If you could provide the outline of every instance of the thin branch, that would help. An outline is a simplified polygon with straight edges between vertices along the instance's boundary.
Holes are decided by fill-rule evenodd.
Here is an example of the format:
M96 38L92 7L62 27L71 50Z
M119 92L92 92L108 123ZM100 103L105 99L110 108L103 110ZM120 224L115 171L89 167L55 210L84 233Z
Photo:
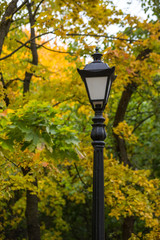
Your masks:
M95 34L90 34L76 33L69 33L65 35L70 36L80 36L93 37L100 38L100 37L113 39L118 40L132 42L140 42L144 40L140 39L131 39L116 37L107 35Z
M3 157L7 160L5 161L8 161L14 165L14 166L18 167L18 165L17 165L6 157L5 156Z
M75 162L74 164L75 168L79 177L79 178L84 186L86 190L88 188L87 183L86 185L81 177L77 166Z
M20 25L17 26L12 28L11 27L10 31L14 31L15 29L19 29ZM23 23L23 26L27 25L29 22L24 23L26 24Z
M138 116L138 115L141 116L145 114L149 115L147 114L153 114L153 111L142 111L142 112L137 110L136 114L134 112L132 115L126 116L126 119L129 121L136 121L134 120L133 120L135 116L135 115Z
M135 130L144 122L153 116L155 115L153 114L151 114L144 119L139 122L134 128L132 132L133 134Z
M53 107L57 106L63 102L58 102L51 107Z
M52 38L46 41L41 44L36 44L37 49L41 47L52 40L54 39ZM20 43L21 45L25 44L19 40L16 40L16 42ZM31 49L31 47L27 46L25 46L29 49Z
M43 33L30 39L23 44L19 47L16 49L11 53L1 58L0 57L0 61L5 59L11 56L23 47L25 46L30 42L35 39L48 34L54 34L54 32L52 31L50 32Z
M110 146L106 146L105 149L107 150L114 149L114 147Z
M54 52L67 54L74 55L75 55L75 54L71 52L67 52L55 50L45 47L47 46L40 45L40 47L42 47L47 50L50 51Z
M4 89L6 89L6 85L4 81L2 72L0 72L1 80L2 84Z
M44 79L42 80L46 80L46 78L42 76L38 75L34 73L32 73L34 77ZM52 73L53 73L53 72L52 71Z
M41 44L35 44L37 45L37 49L43 46L47 43L54 39L55 38L52 38L46 41Z
M28 0L25 0L13 13L13 15L17 12L26 4Z
M8 88L12 82L16 81L20 81L23 82L23 80L19 78L15 78L15 79L8 80L10 81L6 83L6 87Z
M5 59L11 56L23 47L27 45L27 43L31 41L32 40L28 40L28 41L19 47L11 53L7 55L4 57L0 58L0 61Z
M11 56L23 47L27 45L27 44L35 39L48 34L55 34L53 33L57 30L54 30L54 31L43 33L39 35L34 37L27 41L19 47L16 49L11 53L1 58L0 57L0 61L5 59ZM68 36L82 36L97 37L102 37L114 39L129 41L131 41L130 39L120 38L115 37L106 35L90 34L65 34ZM63 52L50 49L47 48L43 46L45 48L50 51L52 51L62 53L67 53L73 55L74 55L74 53L68 52ZM136 40L131 40L134 41L141 41L143 40L138 40L134 39Z
M22 45L23 45L23 42L22 42L18 40L15 41L19 43ZM25 46L29 49L32 49L28 46Z
M39 4L37 6L34 12L33 17L34 19L35 17L37 12L40 6L45 0L41 0Z
M54 107L60 104L73 99L75 96L74 94L73 96L66 99L62 101L55 103L57 104L52 105L52 107Z

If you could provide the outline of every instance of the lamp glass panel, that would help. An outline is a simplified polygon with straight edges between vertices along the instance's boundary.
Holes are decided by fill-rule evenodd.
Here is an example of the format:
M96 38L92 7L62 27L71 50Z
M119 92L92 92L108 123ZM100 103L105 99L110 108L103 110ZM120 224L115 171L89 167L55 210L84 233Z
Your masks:
M109 83L106 96L106 102L108 99L111 87L111 81L110 79Z
M90 96L91 100L104 100L105 96L105 94L107 83L108 77L106 76L104 77L90 77L86 78L86 82L88 87L88 89Z

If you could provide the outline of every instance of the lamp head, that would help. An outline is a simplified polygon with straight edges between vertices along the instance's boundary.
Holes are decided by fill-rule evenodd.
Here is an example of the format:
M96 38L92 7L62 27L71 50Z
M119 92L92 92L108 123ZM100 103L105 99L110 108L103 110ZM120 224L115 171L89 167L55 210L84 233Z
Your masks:
M104 110L105 107L107 103L112 83L115 80L116 76L114 75L115 69L115 67L110 68L107 64L102 62L101 60L102 54L98 52L98 48L96 48L96 52L92 55L94 61L89 64L86 65L83 70L77 69L85 85L90 102L92 106L93 110L99 109Z

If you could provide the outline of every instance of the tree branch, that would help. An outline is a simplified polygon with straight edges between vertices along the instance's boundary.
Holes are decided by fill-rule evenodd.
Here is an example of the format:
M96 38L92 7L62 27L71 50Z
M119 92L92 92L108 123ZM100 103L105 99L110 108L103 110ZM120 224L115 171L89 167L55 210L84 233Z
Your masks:
M139 122L134 128L132 132L133 134L134 132L140 125L153 116L155 115L153 114L151 114L144 119Z
M22 42L18 40L15 41L19 43L22 45L23 45L23 42ZM30 49L32 49L30 47L26 45L27 48Z
M27 2L29 0L25 0L13 13L14 14L18 12Z
M23 82L23 80L19 78L15 78L15 79L8 80L10 81L6 83L6 88L8 88L12 82L16 81L20 81Z
M84 185L85 189L89 188L88 187L87 184L86 185L81 177L77 166L75 162L74 164L75 168L77 172L79 178L83 185Z
M140 42L144 40L142 39L131 39L116 37L107 35L95 34L90 34L76 33L69 33L65 35L70 36L79 36L94 37L99 38L103 37L104 38L108 38L118 40L132 42Z
M35 18L37 12L40 6L45 0L41 0L39 4L37 6L34 12L33 17Z
M41 44L37 44L37 49L43 46L47 43L54 39L55 38L52 38L46 41Z
M43 47L45 49L49 51L60 53L68 54L72 55L76 55L75 54L71 52L67 52L55 50L48 48L45 46L41 45L38 47Z
M5 59L11 56L23 47L27 45L27 44L35 39L48 34L54 34L54 33L57 29L56 30L49 32L43 33L39 35L34 37L27 41L19 47L16 49L11 53L1 58L0 57L0 61ZM121 40L130 41L129 39L118 38L110 36L104 35L88 34L65 34L68 36L88 36L92 37L90 36L97 37L103 37L115 39ZM74 53L69 52L65 52L63 53L68 53L72 55L74 55ZM141 40L132 40L135 41L143 41ZM48 49L46 50L51 50L49 49ZM53 49L52 51L54 51Z
M42 36L49 34L54 34L54 32L53 31L49 32L43 33L30 39L23 44L19 47L9 54L1 58L0 57L0 61L5 59L11 56L23 47L25 46L33 40Z
M57 104L52 105L52 107L58 106L60 104L73 99L75 96L74 94L73 96L66 99L62 101L55 103Z
M11 163L16 167L18 168L19 166L10 160L6 157L4 155L5 160L10 162Z

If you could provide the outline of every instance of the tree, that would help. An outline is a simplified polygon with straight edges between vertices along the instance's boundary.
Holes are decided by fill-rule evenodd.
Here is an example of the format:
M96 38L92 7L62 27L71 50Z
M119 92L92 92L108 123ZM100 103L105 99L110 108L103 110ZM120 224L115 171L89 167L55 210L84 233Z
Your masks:
M109 102L109 106L106 111L109 115L107 149L105 177L106 177L106 199L107 219L106 224L110 226L111 231L107 233L107 238L111 239L116 238L125 240L130 238L156 239L158 235L158 180L159 172L157 168L158 158L157 146L158 126L157 120L159 115L157 106L159 86L159 21L146 22L130 15L123 15L123 11L117 11L113 4L106 1L56 1L44 0L28 1L14 1L1 3L1 21L0 28L2 35L0 44L1 54L0 62L1 72L1 146L1 171L2 177L1 196L4 210L1 210L3 226L2 238L13 239L26 238L28 234L19 228L25 229L24 213L25 203L25 188L27 193L26 209L29 239L40 239L40 231L38 217L38 197L40 201L39 206L42 239L77 239L84 225L83 238L90 239L89 229L90 225L89 217L90 213L92 174L92 151L89 145L89 132L92 113L82 84L76 72L76 65L81 66L85 63L80 57L92 53L95 46L88 46L88 37L100 40L104 54L104 61L111 65L115 65L118 77L114 84ZM108 36L107 27L113 24L121 25L124 29L115 36ZM10 223L4 219L6 209L9 209L8 219L12 215L15 220ZM149 160L142 146L153 152ZM59 39L65 43L63 47L57 47ZM79 146L71 147L77 143L76 132L78 132ZM76 224L76 231L73 231L73 220ZM74 214L78 206L80 212ZM52 37L58 37L53 42ZM153 137L152 144L149 140ZM76 151L80 158L77 159ZM113 134L111 130L113 124ZM82 217L77 218L77 214Z

